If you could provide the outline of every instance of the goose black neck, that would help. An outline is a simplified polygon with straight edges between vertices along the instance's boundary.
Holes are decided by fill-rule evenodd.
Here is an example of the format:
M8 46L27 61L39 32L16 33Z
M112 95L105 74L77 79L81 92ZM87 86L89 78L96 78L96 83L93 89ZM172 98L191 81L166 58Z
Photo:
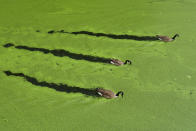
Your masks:
M115 95L118 96L121 94L122 98L124 94L124 92L122 91L120 91Z
M131 64L131 61L129 60L127 60L123 63L126 64L128 63Z
M176 34L175 34L172 39L175 40L176 37L180 35Z

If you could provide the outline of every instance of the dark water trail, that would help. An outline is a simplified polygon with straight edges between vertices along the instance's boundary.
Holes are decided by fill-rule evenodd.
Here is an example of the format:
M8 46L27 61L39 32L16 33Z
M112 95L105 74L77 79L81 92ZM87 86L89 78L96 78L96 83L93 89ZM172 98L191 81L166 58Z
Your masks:
M8 43L3 46L6 48L8 48L13 46L14 47L17 49L21 49L31 51L37 51L42 52L46 54L50 53L54 55L55 56L62 57L66 56L73 59L78 60L84 60L88 61L93 62L108 63L109 64L111 60L110 58L99 57L88 55L81 54L69 52L69 51L62 49L56 49L52 50L43 48L39 48L26 46L20 46L22 45L15 46L15 45L11 43Z
M113 34L97 33L92 32L88 31L84 31L72 32L67 32L63 30L57 31L52 30L47 32L49 33L47 34L60 33L64 33L76 35L80 35L82 34L91 36L100 37L105 37L115 39L125 39L130 40L145 41L158 41L159 39L155 36L143 36L129 35L125 34L121 35Z
M44 81L39 82L36 78L28 76L22 73L14 73L10 71L4 71L4 73L8 76L12 76L21 77L25 79L27 81L34 85L38 86L51 88L56 90L57 91L69 93L79 93L89 96L98 97L100 96L96 93L95 89L87 89L74 86L68 86L70 85L60 83L60 84L53 83L49 83Z

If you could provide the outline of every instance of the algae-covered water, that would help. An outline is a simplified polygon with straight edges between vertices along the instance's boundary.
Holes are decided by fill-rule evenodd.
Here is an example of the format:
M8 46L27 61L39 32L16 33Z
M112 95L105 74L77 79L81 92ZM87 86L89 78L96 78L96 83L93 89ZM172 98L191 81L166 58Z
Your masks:
M196 55L195 51L196 47L195 29L196 21L196 2L193 0L125 0L118 1L108 0L84 0L80 1L72 0L36 0L0 0L0 131L67 131L120 131L195 131L196 127L195 123L196 119ZM116 36L125 34L137 37L146 36L167 35L171 37L177 33L180 35L175 41L166 43L160 41L125 39L116 39L105 36L98 37L87 34L55 33L46 33L52 30L57 31L64 30L64 32L79 32L84 31L93 33L112 34ZM113 99L109 100L92 96L90 91L98 86L115 92L124 91L124 98ZM105 58L115 58L123 61L128 59L132 61L132 65L115 66L104 62L95 62L94 57ZM3 47L6 43L11 43L15 46Z

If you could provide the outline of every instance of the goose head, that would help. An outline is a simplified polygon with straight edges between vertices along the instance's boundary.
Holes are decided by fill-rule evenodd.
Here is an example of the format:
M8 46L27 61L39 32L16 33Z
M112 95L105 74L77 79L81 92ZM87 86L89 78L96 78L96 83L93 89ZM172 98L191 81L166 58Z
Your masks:
M123 99L124 93L123 91L119 91L116 95L118 98L120 94L121 95Z

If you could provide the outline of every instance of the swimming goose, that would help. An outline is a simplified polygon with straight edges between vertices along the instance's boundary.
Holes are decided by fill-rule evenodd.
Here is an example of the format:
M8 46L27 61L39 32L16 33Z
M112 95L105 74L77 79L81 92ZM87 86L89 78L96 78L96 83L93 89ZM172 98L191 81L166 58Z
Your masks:
M176 37L179 37L179 34L176 34L171 38L167 36L162 36L156 35L156 37L160 40L165 42L169 42L174 41Z
M131 61L129 60L125 60L127 61L123 62L117 59L111 59L110 63L115 65L118 66L123 65L128 63L131 64Z
M98 94L99 95L103 97L108 99L115 98L117 98L121 93L122 98L124 94L124 92L122 91L120 91L116 94L113 92L112 91L101 88L97 88L96 91Z

